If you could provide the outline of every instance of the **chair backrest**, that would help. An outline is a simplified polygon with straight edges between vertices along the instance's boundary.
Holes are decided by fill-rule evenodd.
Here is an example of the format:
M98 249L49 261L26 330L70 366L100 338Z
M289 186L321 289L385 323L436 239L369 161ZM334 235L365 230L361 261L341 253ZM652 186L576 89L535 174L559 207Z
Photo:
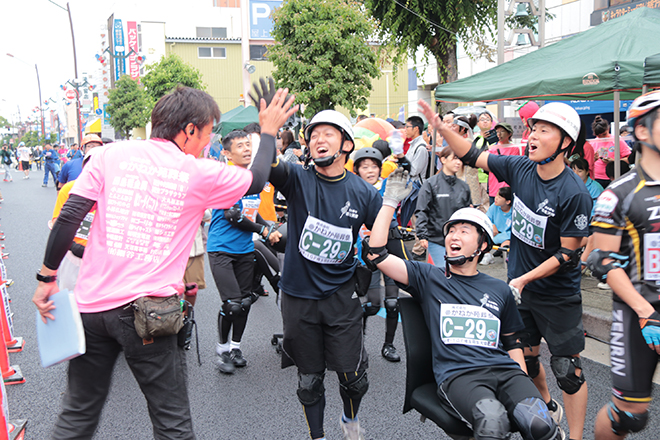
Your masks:
M399 298L399 308L402 319L403 335L406 351L407 370L406 373L406 391L403 412L406 413L412 409L410 398L413 391L420 386L429 383L435 383L432 367L431 341L429 331L422 310L421 306L417 300L411 297Z

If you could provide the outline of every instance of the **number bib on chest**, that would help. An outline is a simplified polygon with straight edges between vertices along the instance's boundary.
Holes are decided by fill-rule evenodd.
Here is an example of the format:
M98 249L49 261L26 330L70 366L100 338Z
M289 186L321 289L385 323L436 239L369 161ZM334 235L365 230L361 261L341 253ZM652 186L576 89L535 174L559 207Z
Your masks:
M352 232L350 228L346 228L335 226L317 219L313 216L309 216L306 221L299 242L299 250L302 256L311 261L322 264L341 264L350 253L352 246Z
M85 217L76 233L75 237L86 240L90 239L89 238L89 234L91 225L94 218L94 212L88 212Z
M512 213L512 231L513 235L526 244L537 249L544 249L545 245L544 241L545 237L545 232L547 225L547 217L539 215L530 210L518 197L514 195L514 199Z
M242 199L242 215L248 218L250 221L255 222L257 221L257 216L260 205L260 199L256 198L257 199Z
M460 304L445 304L441 304L440 329L441 336L443 343L476 346L491 348L497 348L499 339L500 325L500 320L489 311L482 307L472 305Z
M647 281L656 281L660 280L660 233L646 233L644 236L644 279Z

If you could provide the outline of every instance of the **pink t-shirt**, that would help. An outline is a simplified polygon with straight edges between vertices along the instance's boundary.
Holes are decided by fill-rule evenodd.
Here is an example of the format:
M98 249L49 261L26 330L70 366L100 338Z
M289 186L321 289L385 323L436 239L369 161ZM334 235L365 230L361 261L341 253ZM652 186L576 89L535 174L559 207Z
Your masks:
M491 154L496 154L508 156L513 155L521 156L524 152L524 146L511 144L504 146L497 144L490 147L488 151ZM488 192L490 197L495 197L498 193L500 188L507 186L509 186L507 183L499 181L491 171L488 178Z
M111 310L144 296L169 296L183 291L182 280L193 240L206 208L228 209L244 195L252 181L252 174L240 167L229 167L222 163L207 159L197 159L184 153L172 142L154 139L122 142L111 145L93 156L77 180L70 193L97 201L97 210L90 232L75 292L80 311L90 313Z
M596 157L607 157L613 161L615 157L615 152L614 139L610 136L602 138L596 138L589 141L594 149ZM603 160L599 159L594 162L594 175L596 179L608 180L606 172L606 164ZM619 141L620 145L620 156L622 159L627 157L630 155L631 151L624 139L621 137Z
M589 168L589 176L592 180L596 178L594 176L594 172L595 156L594 158L595 151L593 147L589 141L585 141L583 148L583 153L584 159L588 162Z

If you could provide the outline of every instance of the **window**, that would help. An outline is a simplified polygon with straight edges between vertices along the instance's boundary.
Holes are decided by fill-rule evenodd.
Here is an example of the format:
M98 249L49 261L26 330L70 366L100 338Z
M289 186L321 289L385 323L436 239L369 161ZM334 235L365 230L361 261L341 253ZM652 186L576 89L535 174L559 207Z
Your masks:
M250 60L267 60L266 51L267 53L267 46L263 45L250 45Z
M196 32L197 38L227 38L227 28L205 27L197 27Z
M198 58L207 58L222 59L226 59L226 47L198 47Z

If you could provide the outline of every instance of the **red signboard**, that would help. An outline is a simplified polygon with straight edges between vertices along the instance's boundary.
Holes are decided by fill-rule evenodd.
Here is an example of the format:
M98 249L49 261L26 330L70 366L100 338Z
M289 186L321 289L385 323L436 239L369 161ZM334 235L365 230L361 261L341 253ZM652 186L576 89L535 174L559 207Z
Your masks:
M72 100L76 98L76 94L75 90L71 89L68 89L65 95L67 99Z

